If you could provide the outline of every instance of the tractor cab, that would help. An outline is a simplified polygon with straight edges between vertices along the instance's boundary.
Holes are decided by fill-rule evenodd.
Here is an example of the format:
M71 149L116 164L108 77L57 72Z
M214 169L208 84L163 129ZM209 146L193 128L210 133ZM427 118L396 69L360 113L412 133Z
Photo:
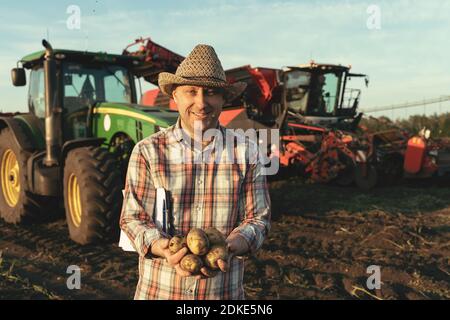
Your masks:
M355 89L347 88L349 81L353 78L365 77L366 85L368 85L368 77L363 74L355 74L350 72L350 67L340 65L326 64L318 64L313 62L299 66L284 68L284 78L286 101L286 106L290 114L300 116L306 123L341 127L347 125L358 125L361 116L357 114L357 108L360 100L361 90Z
M86 120L89 109L96 104L104 102L127 103L136 103L136 91L132 74L129 70L140 63L137 58L103 53L84 52L54 49L55 65L55 84L53 91L54 104L61 107L62 122L66 125L62 127L63 141L73 139L87 137L89 128ZM20 59L23 67L30 70L30 79L28 97L29 112L37 117L44 123L45 115L45 76L44 67L45 51L39 51Z

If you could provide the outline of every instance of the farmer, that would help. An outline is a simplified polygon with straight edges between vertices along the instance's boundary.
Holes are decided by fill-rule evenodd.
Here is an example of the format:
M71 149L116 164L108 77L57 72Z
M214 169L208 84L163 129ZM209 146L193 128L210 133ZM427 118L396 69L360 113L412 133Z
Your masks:
M125 187L125 194L120 223L121 229L128 235L139 255L139 279L134 299L244 299L243 281L244 263L242 256L252 254L260 248L270 227L270 202L266 180L262 165L257 161L251 161L249 156L257 153L256 144L246 138L237 144L226 138L229 131L219 125L218 119L225 102L233 100L245 90L245 83L228 84L221 64L212 46L198 45L179 66L175 74L163 73L159 74L159 87L163 93L172 97L178 106L179 118L175 125L148 137L136 144L130 158ZM212 272L202 267L200 275L194 275L182 269L179 263L189 250L184 248L172 255L168 249L170 235L157 228L152 216L155 203L155 188L163 188L169 193L173 230L173 234L185 235L193 228L215 227L225 235L229 254L228 261L219 260L218 264L221 272ZM212 156L221 161L211 161L206 155ZM208 130L216 133L206 137Z

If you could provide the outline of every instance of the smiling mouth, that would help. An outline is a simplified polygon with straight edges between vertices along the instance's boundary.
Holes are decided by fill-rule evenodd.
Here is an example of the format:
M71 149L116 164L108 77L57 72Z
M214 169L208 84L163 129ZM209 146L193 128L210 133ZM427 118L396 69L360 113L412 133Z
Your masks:
M191 112L196 118L198 118L203 119L208 117L211 113L211 112L206 113L202 112L201 113Z

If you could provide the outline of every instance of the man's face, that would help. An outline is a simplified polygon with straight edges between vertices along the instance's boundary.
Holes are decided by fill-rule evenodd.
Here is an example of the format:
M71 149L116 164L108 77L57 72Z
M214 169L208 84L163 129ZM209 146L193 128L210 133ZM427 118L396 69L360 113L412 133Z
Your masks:
M179 86L173 91L173 97L177 105L183 128L193 137L195 124L200 125L203 132L211 128L216 128L218 123L218 119L225 101L223 95L222 89L188 85L185 85Z

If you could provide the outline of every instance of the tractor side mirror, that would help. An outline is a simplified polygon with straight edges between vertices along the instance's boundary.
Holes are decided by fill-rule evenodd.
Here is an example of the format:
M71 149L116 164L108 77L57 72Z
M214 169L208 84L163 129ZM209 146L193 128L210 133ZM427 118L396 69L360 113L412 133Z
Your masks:
M21 68L13 68L11 72L12 81L13 85L17 87L26 85L26 76L25 69Z

